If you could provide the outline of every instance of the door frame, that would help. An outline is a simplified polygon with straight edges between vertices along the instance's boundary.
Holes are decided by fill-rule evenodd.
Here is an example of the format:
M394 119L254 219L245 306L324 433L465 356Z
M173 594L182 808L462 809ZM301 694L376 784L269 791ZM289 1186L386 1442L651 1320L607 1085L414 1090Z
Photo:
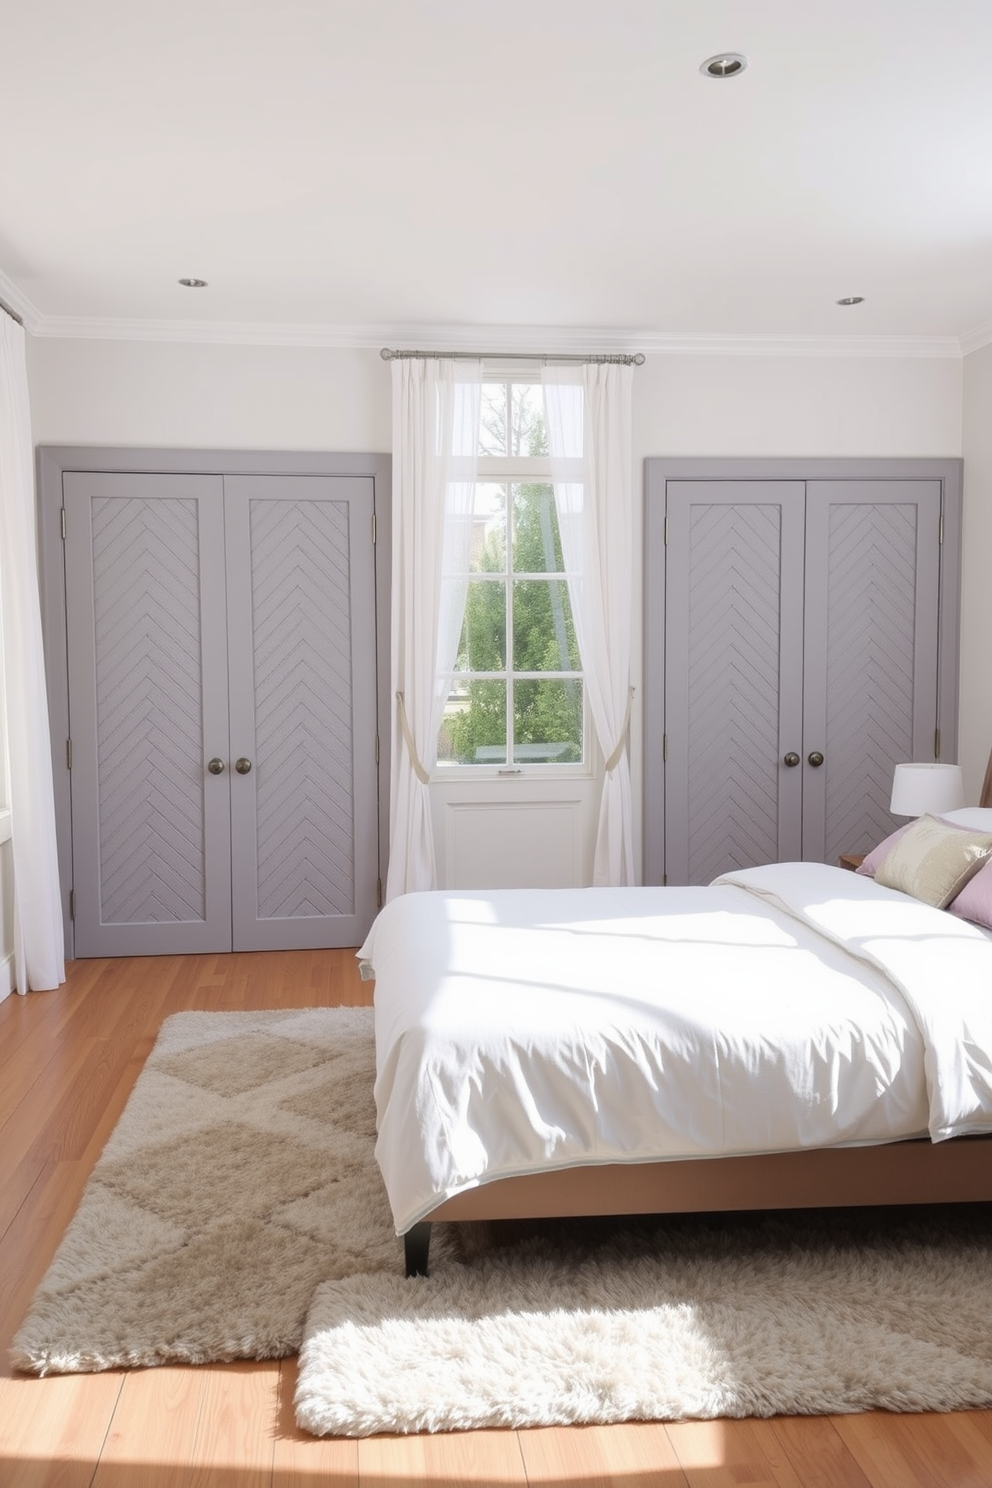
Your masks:
M939 634L937 714L942 760L956 760L958 745L959 678L963 463L962 458L868 457L657 457L644 460L644 591L643 674L644 704L642 746L643 813L643 883L662 884L665 876L665 774L663 756L665 731L665 632L666 598L665 547L668 481L843 480L936 480L941 483L942 535L938 620Z
M377 705L379 752L377 779L379 877L384 884L388 863L388 828L390 753L389 705L391 457L387 454L280 451L239 451L45 445L37 447L37 488L39 575L51 741L56 825L66 959L75 958L74 928L71 913L72 847L67 630L62 510L65 473L102 471L139 474L180 473L212 475L313 475L370 477L374 484Z

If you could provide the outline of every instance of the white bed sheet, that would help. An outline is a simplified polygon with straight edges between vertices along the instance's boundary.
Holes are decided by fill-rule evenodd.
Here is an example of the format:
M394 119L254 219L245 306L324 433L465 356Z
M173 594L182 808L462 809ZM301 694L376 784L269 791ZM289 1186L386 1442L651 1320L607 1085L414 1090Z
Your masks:
M568 1166L741 1154L888 1141L930 1132L934 1137L992 1128L992 1038L992 945L975 928L856 875L817 864L787 864L730 875L707 888L594 889L411 894L385 905L359 954L375 972L377 1155L398 1233L403 1233L450 1195L493 1179ZM990 1010L984 1027L981 996L964 998L974 1026L961 1043L951 989L978 977ZM934 1092L948 1077L953 1088L947 1110Z

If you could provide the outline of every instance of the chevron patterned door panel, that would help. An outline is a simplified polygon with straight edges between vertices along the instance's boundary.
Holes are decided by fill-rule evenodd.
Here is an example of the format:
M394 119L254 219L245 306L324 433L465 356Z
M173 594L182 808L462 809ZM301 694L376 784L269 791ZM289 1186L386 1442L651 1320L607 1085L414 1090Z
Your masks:
M73 473L65 475L66 575L76 955L83 956L203 952L230 948L230 858L229 791L205 771L205 746L226 760L228 725L222 486L217 476Z
M793 482L670 482L666 638L666 723L668 754L665 777L666 868L669 883L706 883L723 871L799 854L801 824L800 773L780 765L785 752L801 747L803 486Z
M327 476L253 476L226 478L230 630L245 645L231 646L232 754L252 761L251 770L231 781L235 944L244 949L360 944L375 912L377 876L375 634L371 479Z
M938 621L941 489L939 481L848 481L810 481L807 486L807 539L805 645L803 858L835 862L842 852L864 852L900 824L888 811L894 763L932 758L937 702ZM809 754L822 753L824 765L810 769Z
M377 862L375 593L372 535L374 482L363 477L73 473L64 476L75 950L79 956L155 954L359 944L375 914Z

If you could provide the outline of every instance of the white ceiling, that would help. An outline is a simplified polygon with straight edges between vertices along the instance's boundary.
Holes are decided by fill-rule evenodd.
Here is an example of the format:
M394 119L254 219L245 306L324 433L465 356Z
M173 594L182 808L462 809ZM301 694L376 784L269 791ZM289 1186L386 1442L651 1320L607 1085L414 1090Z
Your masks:
M987 0L424 0L0 0L0 295L37 335L107 335L347 345L393 344L590 350L785 344L958 355L992 339L992 7ZM699 63L725 49L747 54L749 70L730 81L705 80ZM182 275L209 280L207 289L180 288ZM866 303L845 310L834 301L857 293Z

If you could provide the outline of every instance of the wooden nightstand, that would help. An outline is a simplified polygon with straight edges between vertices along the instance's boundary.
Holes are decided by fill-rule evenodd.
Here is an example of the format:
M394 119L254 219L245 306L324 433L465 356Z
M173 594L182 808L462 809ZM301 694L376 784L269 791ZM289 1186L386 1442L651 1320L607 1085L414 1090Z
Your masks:
M839 858L839 865L843 868L854 872L863 862L866 855L862 854L842 854Z

